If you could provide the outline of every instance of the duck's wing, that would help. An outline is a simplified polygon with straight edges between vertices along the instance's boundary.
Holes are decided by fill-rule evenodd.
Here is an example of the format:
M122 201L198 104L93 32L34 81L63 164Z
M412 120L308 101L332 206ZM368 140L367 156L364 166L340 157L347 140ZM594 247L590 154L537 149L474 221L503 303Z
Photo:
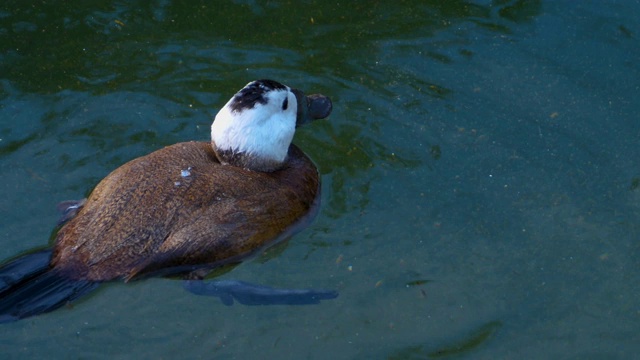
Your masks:
M61 228L57 234L52 264L61 268L67 268L68 272L79 278L86 278L97 281L104 281L126 276L131 268L154 253L170 235L175 226L200 208L207 207L215 193L200 194L193 189L206 188L205 180L194 174L198 171L211 171L204 168L218 165L202 148L201 143L181 143L162 149L143 157L132 160L115 170L101 181L92 192L78 213Z
M310 208L291 202L285 191L275 189L270 192L263 192L244 197L236 195L228 198L219 198L208 206L191 215L187 222L175 227L169 235L155 251L136 265L128 275L127 279L150 275L168 275L172 273L186 273L205 268L211 269L230 263L236 263L277 241L291 227L308 212Z

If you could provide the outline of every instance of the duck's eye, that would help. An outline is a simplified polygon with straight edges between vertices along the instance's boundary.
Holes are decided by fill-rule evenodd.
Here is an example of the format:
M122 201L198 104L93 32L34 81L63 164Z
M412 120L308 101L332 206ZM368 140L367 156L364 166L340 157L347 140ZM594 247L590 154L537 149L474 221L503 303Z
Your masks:
M285 110L287 110L288 106L288 98L285 98L285 99L282 104L282 108L283 112Z

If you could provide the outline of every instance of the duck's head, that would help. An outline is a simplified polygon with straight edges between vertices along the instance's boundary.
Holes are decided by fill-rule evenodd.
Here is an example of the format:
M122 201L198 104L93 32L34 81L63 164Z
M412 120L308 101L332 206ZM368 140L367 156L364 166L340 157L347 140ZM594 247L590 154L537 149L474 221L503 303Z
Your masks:
M252 170L270 172L281 168L285 161L296 127L316 119L326 118L333 108L329 98L318 94L307 96L301 91L289 87L272 80L256 80L248 84L233 96L217 114L211 128L212 146L221 163L238 166Z

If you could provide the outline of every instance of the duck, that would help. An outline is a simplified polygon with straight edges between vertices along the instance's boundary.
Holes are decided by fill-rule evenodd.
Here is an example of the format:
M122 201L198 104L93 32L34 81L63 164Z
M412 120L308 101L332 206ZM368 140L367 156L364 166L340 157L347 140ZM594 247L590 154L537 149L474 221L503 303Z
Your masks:
M226 280L208 287L201 281L214 270L229 265L237 264L307 226L317 213L320 194L320 177L314 162L292 142L296 129L315 120L327 118L332 110L332 100L321 94L309 95L273 80L265 79L250 82L240 90L219 110L211 126L211 142L190 141L173 144L128 162L113 171L97 184L86 199L62 203L63 215L52 247L19 257L0 267L0 322L8 322L51 311L94 290L102 283L119 280L126 282L151 277L181 277L187 280L185 288L199 295L206 294L220 296L227 305L232 297L250 303L259 303L254 296L273 295L273 303L312 303L337 296L336 292L307 289L290 291ZM295 297L304 292L307 300Z

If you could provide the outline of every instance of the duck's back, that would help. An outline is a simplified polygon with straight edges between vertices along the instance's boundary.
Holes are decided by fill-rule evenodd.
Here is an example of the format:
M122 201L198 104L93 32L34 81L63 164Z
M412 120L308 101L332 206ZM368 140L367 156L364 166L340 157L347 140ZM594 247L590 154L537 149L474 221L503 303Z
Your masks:
M114 171L97 185L78 214L60 229L57 235L52 265L74 278L103 281L119 278L129 279L153 273L166 274L191 271L203 266L213 266L227 262L236 261L269 243L308 214L318 196L319 184L317 170L311 161L295 146L291 144L287 162L282 169L271 173L257 172L219 163L209 143L199 142L187 142L170 146L129 162Z

